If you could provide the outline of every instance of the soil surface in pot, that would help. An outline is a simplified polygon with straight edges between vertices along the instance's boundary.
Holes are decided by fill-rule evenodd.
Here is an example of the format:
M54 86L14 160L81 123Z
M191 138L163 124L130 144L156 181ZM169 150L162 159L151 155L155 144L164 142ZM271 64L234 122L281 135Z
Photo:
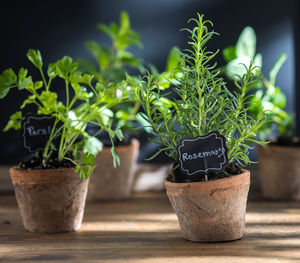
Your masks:
M19 167L20 169L35 170L47 169L68 168L75 167L75 166L72 162L68 160L58 161L58 156L57 152L53 152L53 153L48 160L44 159L42 153L42 151L38 151L40 152L37 152L36 156L26 159L20 162ZM73 156L71 152L68 152L66 155L67 158L73 159Z
M178 168L168 175L167 180L174 183L183 183L198 182L202 182L206 181L205 176L205 175L196 176L191 178L187 177L180 172L179 168ZM214 180L225 178L229 176L230 175L237 175L242 173L243 172L241 168L235 164L231 163L225 169L225 171L221 172L212 172L208 173L207 178L209 181Z

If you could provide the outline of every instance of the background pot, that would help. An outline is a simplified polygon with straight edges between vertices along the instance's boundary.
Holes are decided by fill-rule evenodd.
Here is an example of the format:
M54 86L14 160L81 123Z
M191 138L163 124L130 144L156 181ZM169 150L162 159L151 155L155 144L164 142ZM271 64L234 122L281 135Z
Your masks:
M139 151L139 143L137 139L132 139L130 145L116 147L116 150L120 158L120 165L115 168L113 166L113 160L110 147L105 147L96 157L96 162L97 166L91 176L88 194L88 200L94 200L98 199L105 200L112 200L125 199L129 197L132 191L133 186L134 174L134 170L136 163Z
M263 196L270 199L279 199L296 200L300 200L300 147L282 146L269 145L266 147L258 146L259 176L261 184L262 192Z
M66 232L78 230L81 226L84 210L88 184L89 180L80 179L74 168L64 168L44 170L23 170L15 168L10 168L10 174L14 188L17 201L25 229L30 232L53 233Z
M204 182L182 183L174 183L167 181L165 182L168 197L177 215L184 239L199 242L213 242L235 240L242 237L245 223L245 216L247 199L250 183L250 172L244 170L242 174L233 176L226 178Z

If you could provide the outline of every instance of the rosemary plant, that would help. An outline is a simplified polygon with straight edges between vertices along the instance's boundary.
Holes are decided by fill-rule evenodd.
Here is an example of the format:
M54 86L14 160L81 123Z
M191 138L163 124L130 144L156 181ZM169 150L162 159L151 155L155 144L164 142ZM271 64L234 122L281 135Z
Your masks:
M145 112L143 116L151 128L153 133L158 139L153 141L162 146L161 148L153 157L164 151L169 157L173 158L175 163L178 157L177 147L182 139L187 138L194 138L205 135L213 131L218 131L221 135L225 136L228 149L228 156L230 163L236 163L242 165L251 163L248 152L253 142L260 144L265 143L255 139L257 130L264 124L265 119L260 102L257 102L258 108L258 114L256 119L248 115L248 101L251 97L248 92L255 86L254 74L255 66L251 63L245 74L235 81L236 89L232 92L227 89L226 84L223 79L219 76L219 72L216 67L212 62L218 52L211 52L206 49L206 43L217 33L208 29L212 26L212 22L203 19L203 15L198 15L197 19L191 18L188 23L194 22L197 25L192 29L182 29L190 34L189 48L180 53L180 59L179 66L172 71L176 81L170 88L175 94L172 99L166 98L171 91L163 92L155 82L160 76L150 74L141 82L139 90L139 97L143 108Z
M72 61L72 58L66 56L54 63L49 65L47 71L47 79L44 71L42 57L39 51L30 49L27 54L28 58L39 71L43 80L33 81L27 70L22 67L17 74L11 69L4 70L0 77L0 98L4 98L11 89L16 88L20 91L25 89L28 93L28 96L20 107L20 110L13 114L4 129L4 131L21 128L21 122L24 118L22 113L27 105L32 104L36 106L36 114L51 116L55 118L54 124L42 154L43 160L43 169L48 169L50 158L56 158L59 163L66 160L74 164L81 178L88 178L94 168L94 157L102 148L102 143L96 138L88 134L85 130L86 124L91 123L99 127L99 131L106 130L110 137L113 145L113 139L116 135L122 140L122 132L119 130L114 131L111 127L111 121L103 118L102 112L120 102L115 100L110 103L106 103L103 98L108 96L97 84L94 88L92 84L93 75L82 74L77 70L78 64ZM55 92L51 91L52 81L58 77L64 80L65 86L65 102L59 101ZM112 151L115 163L119 161L114 145ZM58 139L59 141L58 146L53 142ZM97 98L91 103L91 97Z

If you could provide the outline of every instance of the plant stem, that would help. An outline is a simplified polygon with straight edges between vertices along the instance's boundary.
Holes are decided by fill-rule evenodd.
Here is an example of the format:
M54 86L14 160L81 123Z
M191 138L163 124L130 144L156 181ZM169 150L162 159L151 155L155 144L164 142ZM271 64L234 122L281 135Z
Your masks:
M43 153L43 157L47 159L48 159L51 154L48 154L50 144L52 143L53 137L52 137L55 130L56 126L58 122L57 118L56 118L53 126L48 140L44 149Z
M39 68L40 73L42 77L46 90L47 92L48 90L49 85L48 85L43 72L42 68Z
M69 111L69 83L67 79L65 79L66 94L66 107Z

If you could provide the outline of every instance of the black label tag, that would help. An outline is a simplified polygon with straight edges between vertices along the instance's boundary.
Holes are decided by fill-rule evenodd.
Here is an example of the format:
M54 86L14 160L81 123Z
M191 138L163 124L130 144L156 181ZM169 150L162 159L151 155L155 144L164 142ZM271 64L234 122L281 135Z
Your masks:
M46 142L47 144L49 138L55 121L55 117L50 116L36 115L28 115L30 116L26 116L25 120L22 121L23 137L24 147L30 152L32 152L45 149Z
M214 172L223 171L228 163L227 149L225 137L221 135L216 131L214 131L204 136L200 136L194 139L183 139L178 147L177 146L180 169L180 171L184 174L189 177L194 177L200 174L206 174L211 171Z

